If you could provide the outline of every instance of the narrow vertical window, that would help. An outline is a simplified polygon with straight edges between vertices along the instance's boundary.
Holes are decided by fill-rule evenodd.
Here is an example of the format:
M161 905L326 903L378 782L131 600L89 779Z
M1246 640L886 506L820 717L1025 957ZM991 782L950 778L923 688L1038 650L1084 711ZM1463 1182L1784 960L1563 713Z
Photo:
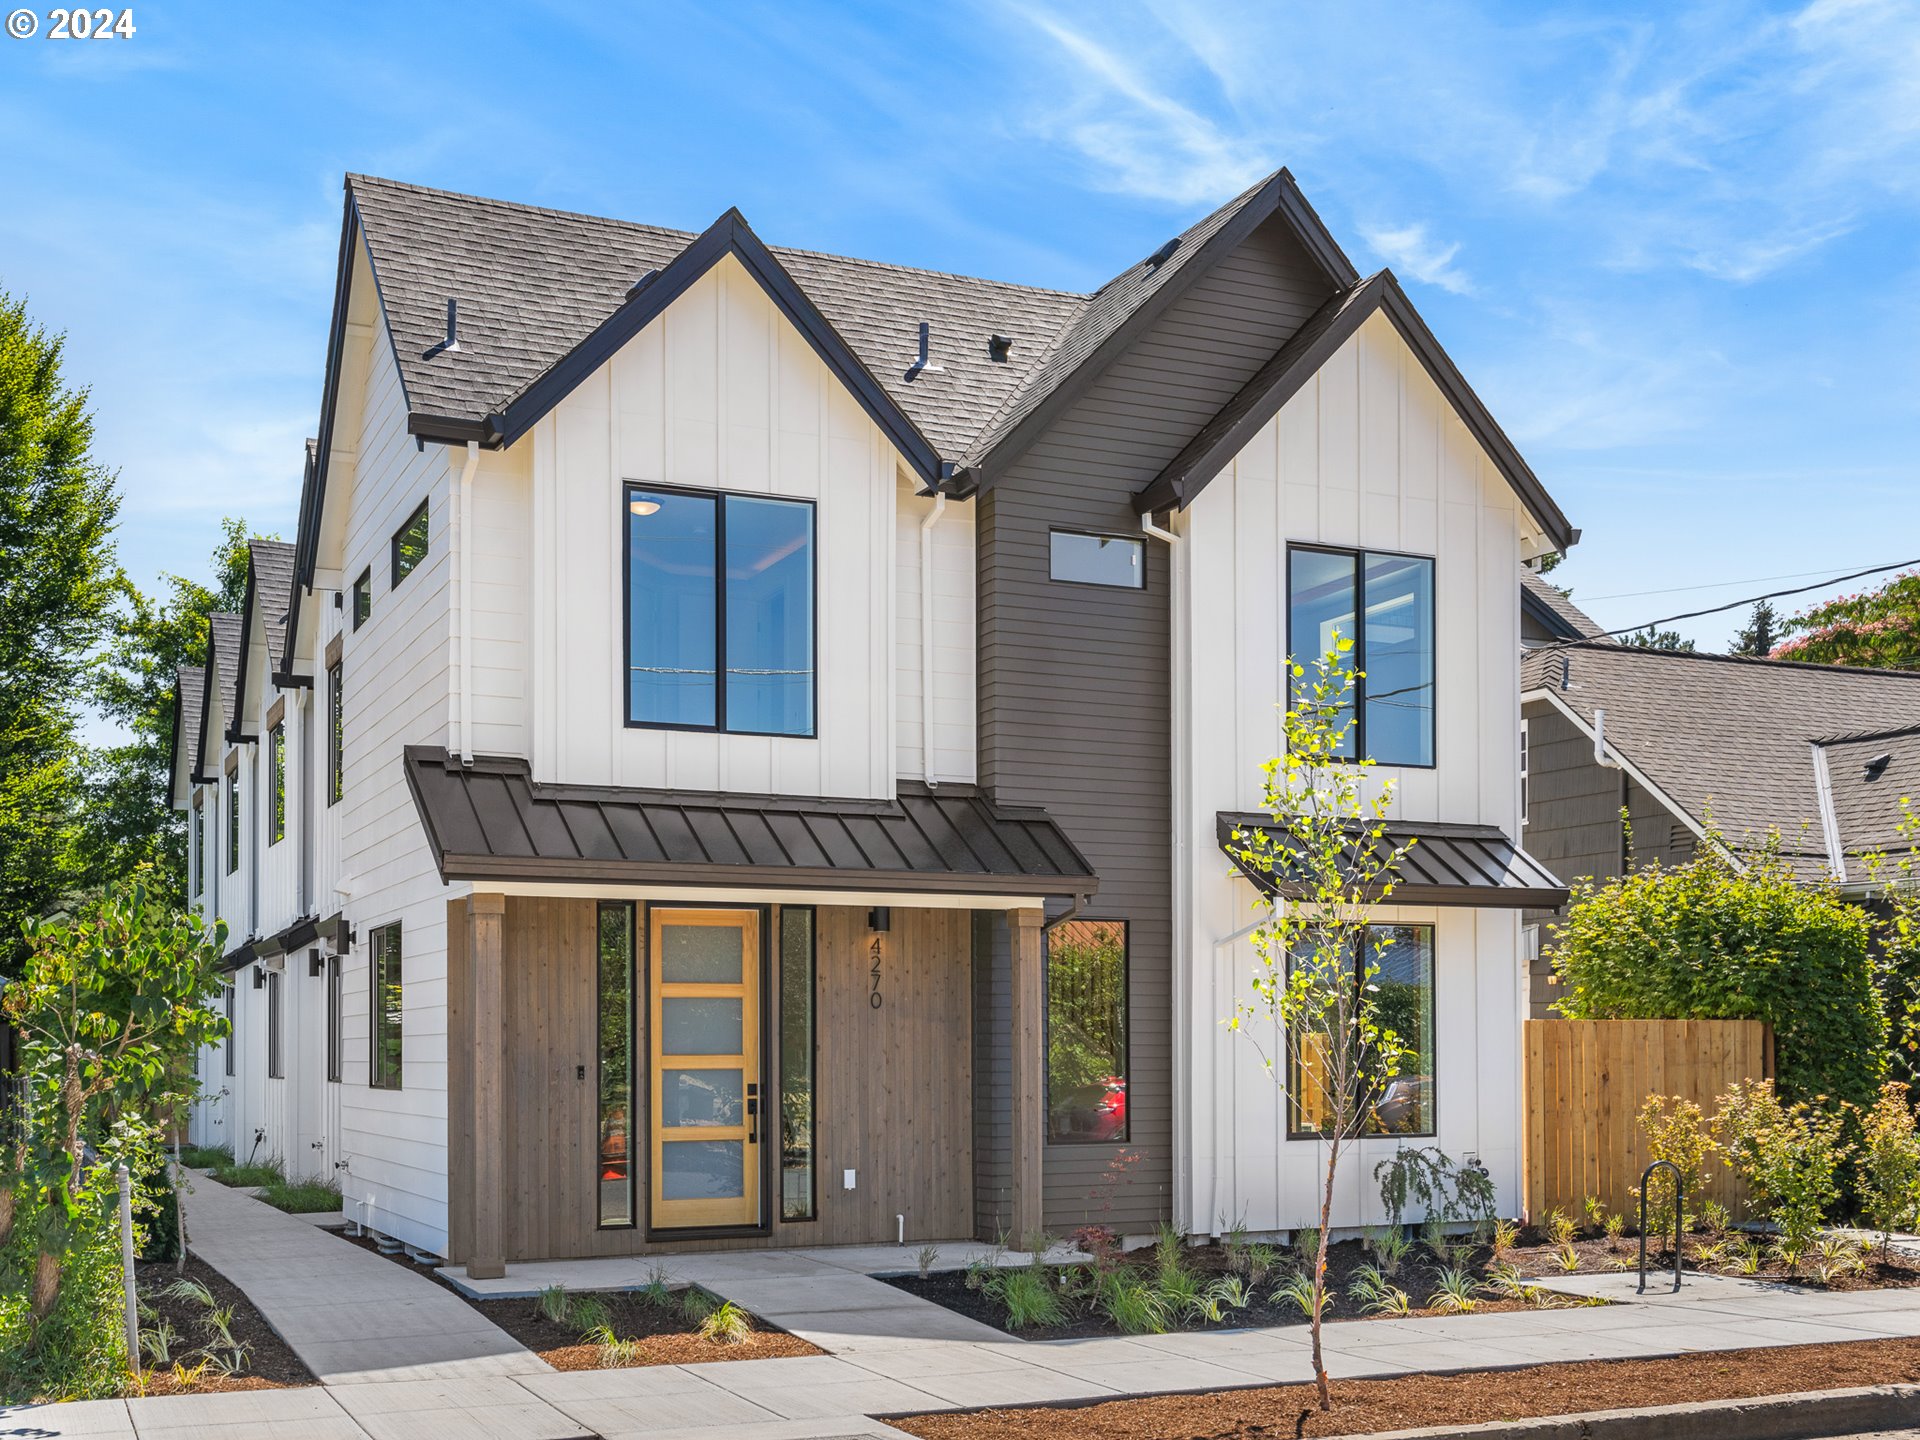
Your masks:
M239 867L241 846L241 817L239 773L237 769L227 776L227 805L226 870L229 875L236 873Z
M423 499L416 510L393 536L391 542L391 587L396 588L425 560L429 549L429 503Z
M223 1042L223 1069L225 1076L232 1077L236 1074L234 1029L235 1025L235 984L230 981L224 986L223 1003L228 1029Z
M189 860L190 882L190 894L197 896L203 892L205 881L205 811L201 796L196 794L193 802Z
M598 1146L596 1161L599 1224L602 1228L631 1227L635 1221L632 1156L634 908L630 903L602 903L598 908L599 935L597 1000Z
M1049 1138L1052 1142L1125 1142L1129 1136L1127 1032L1128 932L1125 922L1108 920L1072 920L1054 924L1046 932L1048 1096Z
M351 597L351 621L353 630L357 631L370 617L371 609L371 576L370 568L362 571L353 583Z
M342 961L339 955L329 955L326 960L325 976L326 984L326 1080L336 1084L342 1080L343 1052L341 1019L342 1003Z
M1528 823L1529 793L1529 744L1528 721L1523 718L1520 724L1519 743L1519 797L1520 822L1523 827Z
M286 833L286 744L284 723L274 725L269 734L269 824L268 845L276 844L284 838Z
M374 1088L402 1089L403 1053L403 1003L401 925L397 921L373 930L371 937L371 1007L369 1084Z
M780 913L779 1007L780 1033L781 1215L787 1221L812 1220L816 1214L814 1102L815 1076L815 913L811 908L783 907Z
M327 703L328 715L327 760L328 767L327 802L329 806L340 802L343 792L343 682L341 665L336 663L327 670Z
M282 990L283 975L281 971L269 970L266 977L267 1022L268 1026L267 1073L269 1078L283 1078L283 1023Z

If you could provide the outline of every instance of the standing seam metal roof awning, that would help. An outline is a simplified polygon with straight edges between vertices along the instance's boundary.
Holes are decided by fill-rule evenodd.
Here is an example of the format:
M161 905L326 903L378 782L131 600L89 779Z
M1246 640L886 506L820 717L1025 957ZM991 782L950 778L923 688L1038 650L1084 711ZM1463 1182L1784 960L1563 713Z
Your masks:
M1373 843L1381 855L1410 838L1417 841L1401 860L1391 899L1396 904L1554 910L1568 903L1569 890L1495 826L1388 821L1382 840ZM1218 843L1239 872L1263 890L1284 895L1298 894L1298 888L1246 866L1235 853L1234 833L1263 829L1280 841L1284 832L1268 813L1220 812L1217 816Z
M532 782L527 761L484 757L465 768L438 747L408 747L406 776L443 880L571 882L1087 897L1097 889L1097 877L1075 846L1043 811L1002 807L967 785L905 791L892 801L743 796L727 793L552 785Z

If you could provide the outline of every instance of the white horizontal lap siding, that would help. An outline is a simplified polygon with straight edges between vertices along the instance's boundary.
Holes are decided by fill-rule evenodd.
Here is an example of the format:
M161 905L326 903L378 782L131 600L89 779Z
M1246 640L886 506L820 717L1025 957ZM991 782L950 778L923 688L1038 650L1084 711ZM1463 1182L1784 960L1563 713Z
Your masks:
M562 782L811 795L890 796L894 781L893 625L896 456L866 414L737 262L728 257L702 278L542 421L532 436L531 758L537 778ZM622 487L629 482L812 499L816 510L818 732L811 738L737 736L626 727Z
M972 783L976 778L976 623L975 505L948 503L932 534L934 632L932 767L926 766L922 607L921 528L935 501L920 496L903 473L897 481L895 559L897 598L895 689L898 697L897 774L906 778L930 774L934 780Z
M406 412L390 349L383 338L373 345L353 481L346 497L342 581L348 588L363 569L371 569L371 616L357 631L344 608L344 796L324 814L338 850L338 883L348 889L343 908L356 939L343 964L343 1073L339 1123L348 1213L383 1232L439 1254L446 1246L446 1101L445 897L402 771L407 744L448 744L453 631L449 522L464 454L436 444L420 449L406 432ZM371 933L396 919L402 925L403 1085L398 1091L370 1089ZM429 505L429 550L423 562L394 589L390 555L391 538L424 499ZM343 899L322 874L318 904L324 915ZM316 678L324 715L324 665ZM320 746L317 769L325 773L325 745Z
M1221 1023L1248 992L1254 954L1247 940L1223 943L1256 918L1252 886L1232 878L1215 836L1217 811L1259 809L1262 763L1280 751L1286 688L1288 544L1310 543L1431 555L1435 562L1436 758L1434 769L1378 767L1370 783L1394 783L1393 814L1412 820L1495 824L1516 835L1520 512L1508 486L1384 317L1374 317L1340 349L1197 499L1183 518L1191 729L1182 757L1187 802L1176 819L1185 839L1191 917L1181 1021L1189 1043L1184 1105L1188 1223L1201 1232L1241 1219L1257 1230L1306 1224L1320 1167L1318 1144L1286 1141L1283 1091L1249 1038L1229 1034ZM1436 924L1437 1139L1451 1156L1475 1153L1490 1166L1508 1212L1518 1203L1518 914L1503 910L1439 909L1410 915ZM1380 1219L1372 1168L1396 1143L1367 1141L1346 1162L1334 1218L1342 1226ZM1284 1053L1268 1045L1277 1070L1284 1072Z

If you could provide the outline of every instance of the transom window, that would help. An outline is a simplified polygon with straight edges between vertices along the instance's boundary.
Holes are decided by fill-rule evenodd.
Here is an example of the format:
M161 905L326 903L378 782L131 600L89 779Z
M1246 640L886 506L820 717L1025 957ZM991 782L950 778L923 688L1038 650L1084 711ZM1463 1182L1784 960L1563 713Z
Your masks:
M1435 662L1432 559L1388 553L1294 547L1289 550L1289 648L1294 664L1308 666L1334 649L1336 637L1353 642L1346 658L1356 678L1351 708L1339 719L1350 721L1343 754L1368 756L1381 765L1429 767L1434 764Z
M626 722L631 725L809 737L815 730L815 517L812 502L753 496L689 492L629 486L626 495L627 673Z
M1050 532L1050 578L1055 581L1120 588L1141 589L1145 586L1145 542L1137 538L1055 530Z
M1396 1075L1377 1084L1364 1102L1367 1112L1360 1133L1423 1136L1435 1134L1434 1085L1434 968L1432 925L1378 925L1367 928L1350 961L1355 991L1364 982L1367 965L1374 967L1376 1014L1381 1028L1393 1032L1403 1049ZM1314 1138L1330 1132L1334 1105L1325 1087L1322 1054L1313 1047L1326 1041L1326 1035L1306 1035L1302 1047L1289 1043L1289 1137Z

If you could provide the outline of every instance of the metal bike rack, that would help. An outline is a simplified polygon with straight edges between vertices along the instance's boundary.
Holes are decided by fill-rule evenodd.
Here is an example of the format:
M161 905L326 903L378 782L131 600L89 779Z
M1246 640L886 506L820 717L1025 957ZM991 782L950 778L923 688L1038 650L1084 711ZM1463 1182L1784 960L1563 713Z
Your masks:
M1674 1208L1674 1270L1672 1291L1677 1292L1681 1287L1684 1227L1684 1175L1673 1162L1662 1159L1648 1165L1642 1175L1639 1198L1639 1264L1638 1293L1645 1293L1647 1286L1647 1237L1648 1191L1651 1175L1663 1168L1672 1172L1675 1189Z

